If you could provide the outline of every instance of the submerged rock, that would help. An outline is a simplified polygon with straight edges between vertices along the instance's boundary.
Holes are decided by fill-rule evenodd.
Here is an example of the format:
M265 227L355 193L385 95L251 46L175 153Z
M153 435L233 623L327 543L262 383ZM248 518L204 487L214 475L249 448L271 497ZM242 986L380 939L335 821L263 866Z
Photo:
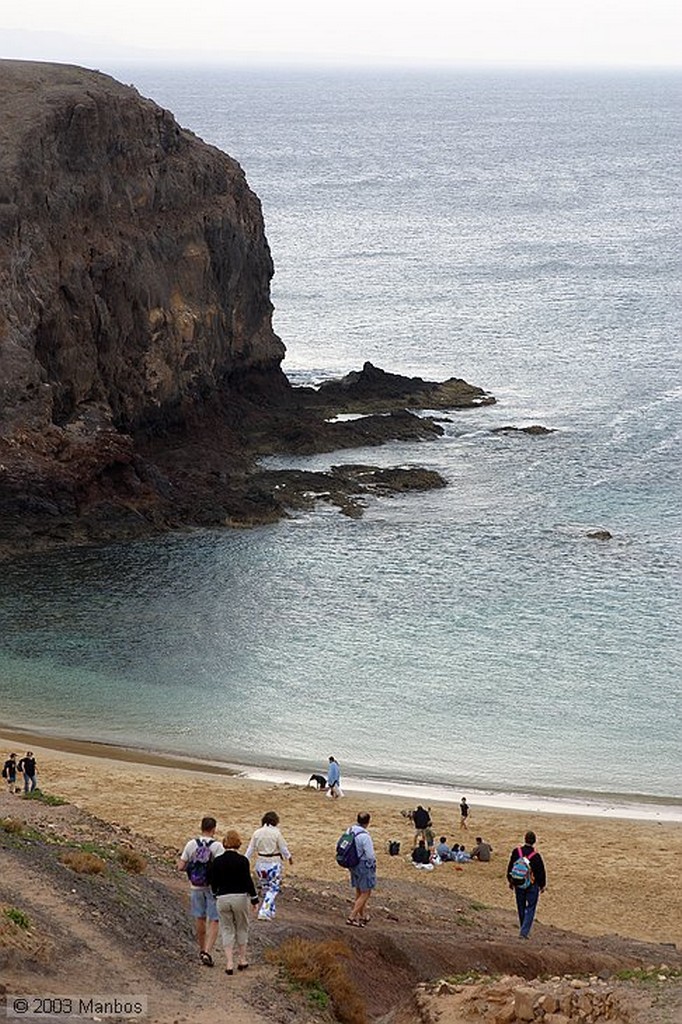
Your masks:
M541 436L556 432L552 429L541 425L535 424L525 427L505 426L493 428L492 432L505 434L514 433L523 433L534 436Z

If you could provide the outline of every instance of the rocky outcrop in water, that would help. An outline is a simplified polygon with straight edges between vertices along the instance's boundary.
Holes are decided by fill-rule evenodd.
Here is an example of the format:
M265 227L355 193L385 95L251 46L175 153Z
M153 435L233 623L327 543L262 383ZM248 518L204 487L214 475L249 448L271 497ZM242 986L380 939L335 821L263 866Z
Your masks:
M277 519L314 489L299 474L282 489L274 476L257 471L257 457L268 452L307 453L439 436L443 429L430 419L411 415L408 408L457 407L493 400L478 389L454 380L441 385L391 374L372 366L321 389L292 389L280 367L285 348L272 329L269 284L274 271L259 203L236 161L180 127L169 112L105 75L70 66L0 60L0 555L54 544L123 539L187 524L255 523ZM375 493L389 486L336 474L326 487L336 504L355 503L357 493ZM428 477L402 476L393 489L422 486ZM333 421L335 411L374 413L351 421Z

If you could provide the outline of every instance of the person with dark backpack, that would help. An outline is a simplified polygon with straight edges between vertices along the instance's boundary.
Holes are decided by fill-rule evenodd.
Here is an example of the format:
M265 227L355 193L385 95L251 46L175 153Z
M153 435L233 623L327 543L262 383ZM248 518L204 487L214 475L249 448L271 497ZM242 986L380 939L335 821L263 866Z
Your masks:
M17 768L16 754L11 752L8 758L3 765L2 773L2 777L6 780L9 793L18 793L20 789L16 786Z
M371 815L367 812L360 812L357 816L357 823L351 826L339 839L336 849L337 864L350 870L350 883L357 894L346 924L357 927L364 927L369 920L366 910L367 903L376 884L376 861L373 842L368 830Z
M520 937L528 940L534 919L540 893L545 891L547 879L545 867L541 854L535 849L536 835L532 830L525 833L524 844L512 850L507 869L507 878L510 889L514 889L520 926Z
M201 822L201 835L187 843L177 862L177 869L186 872L190 885L190 907L192 916L195 920L196 936L199 947L201 964L212 968L213 960L211 953L217 937L219 925L219 915L215 897L212 892L209 883L209 867L213 859L225 853L222 843L214 838L217 824L216 819L211 816L205 816Z

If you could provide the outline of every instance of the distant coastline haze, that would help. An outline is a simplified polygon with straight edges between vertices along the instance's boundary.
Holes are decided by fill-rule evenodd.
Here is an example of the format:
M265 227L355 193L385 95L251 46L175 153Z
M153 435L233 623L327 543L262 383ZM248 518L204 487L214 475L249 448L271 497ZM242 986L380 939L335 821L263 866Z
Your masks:
M537 0L482 0L479 4L430 0L417 6L355 0L335 5L319 5L306 0L284 4L266 0L255 8L224 4L217 0L200 0L191 6L158 0L136 3L126 0L117 5L84 5L76 0L38 0L24 5L4 5L0 15L0 57L97 65L109 61L179 64L251 64L424 66L617 67L679 67L682 63L682 7L672 0L556 0L551 4Z

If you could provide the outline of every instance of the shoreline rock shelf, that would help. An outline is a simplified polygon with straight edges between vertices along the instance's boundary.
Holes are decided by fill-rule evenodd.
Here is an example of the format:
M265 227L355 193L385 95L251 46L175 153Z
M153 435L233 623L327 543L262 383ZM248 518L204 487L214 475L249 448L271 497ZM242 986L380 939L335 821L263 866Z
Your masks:
M273 267L259 202L236 161L180 127L169 112L108 76L73 66L0 60L0 452L0 557L58 545L129 539L184 526L246 525L273 521L310 502L311 493L322 492L351 515L362 512L361 495L445 485L439 475L425 470L373 470L359 474L332 472L322 481L291 473L286 481L257 465L263 454L306 454L439 437L444 430L432 417L415 415L414 410L460 409L494 402L491 395L456 378L440 383L388 373L370 364L340 380L324 382L318 389L292 387L281 368L285 347L272 328L270 289ZM339 413L362 414L357 418L328 421Z

